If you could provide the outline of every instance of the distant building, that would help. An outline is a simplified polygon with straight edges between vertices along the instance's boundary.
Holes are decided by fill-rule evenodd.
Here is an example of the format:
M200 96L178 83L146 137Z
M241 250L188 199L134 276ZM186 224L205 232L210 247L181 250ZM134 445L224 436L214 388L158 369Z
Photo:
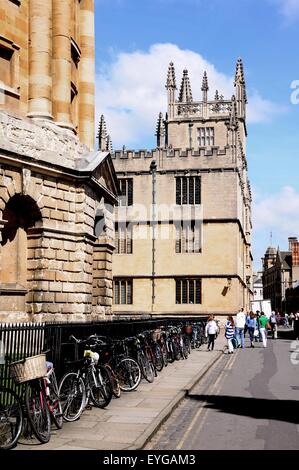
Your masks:
M178 97L174 65L170 62L166 85L169 107L166 114L159 113L156 131L157 145L153 151L124 149L114 152L113 160L119 181L122 195L116 213L116 250L113 257L114 301L113 310L116 315L203 315L210 314L225 315L238 311L240 307L249 308L252 295L251 214L251 193L247 170L246 145L247 136L246 119L246 88L242 61L239 59L236 67L234 95L227 100L217 92L210 98L207 73L203 75L201 100L194 101L188 71L184 70ZM105 149L107 136L104 124L102 138Z
M263 293L264 299L270 299L272 308L274 310L278 310L281 312L294 310L299 308L299 296L297 293L299 278L299 243L296 237L289 237L289 247L288 251L282 251L278 248L268 247L264 256L262 259L263 263L263 272L262 276L263 286Z
M94 0L1 0L0 7L0 322L75 320L97 319L111 314L112 298L112 277L113 225L112 210L106 210L108 203L112 209L117 199L118 183L109 151L94 152Z
M261 271L259 271L253 274L253 301L259 301L264 299L263 292L263 282L262 278L263 272Z

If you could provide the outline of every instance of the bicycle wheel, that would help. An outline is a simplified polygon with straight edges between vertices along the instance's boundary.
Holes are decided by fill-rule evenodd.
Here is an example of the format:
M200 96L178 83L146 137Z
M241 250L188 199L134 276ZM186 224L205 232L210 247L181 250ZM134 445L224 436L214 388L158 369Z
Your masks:
M175 359L174 350L172 341L168 341L167 347L168 359L168 363L173 363Z
M58 387L55 373L53 370L50 376L50 381L48 385L49 388L48 405L51 417L57 429L61 429L63 425L63 416L62 405L60 400Z
M137 362L133 359L129 358L124 358L117 364L115 368L115 372L119 381L121 390L124 391L130 391L135 390L138 386L140 382L141 378L141 371L140 367Z
M0 449L7 450L11 449L16 446L18 440L22 431L23 423L23 413L21 403L16 393L9 389L4 388L0 388Z
M73 372L69 372L63 376L60 382L59 389L59 395L62 407L63 418L67 421L71 422L79 419L85 407L86 401L86 389L83 381L81 377L79 377L77 373Z
M37 379L28 383L26 388L25 395L25 405L28 419L30 423L33 432L36 437L41 443L45 443L49 442L51 433L51 419L49 409L47 403L47 398L43 387L41 383L42 379Z
M161 347L157 344L156 343L153 347L155 361L154 365L157 371L160 372L161 372L164 366L163 354L162 353Z
M143 377L151 384L154 380L154 369L152 364L148 359L143 352L139 352L138 357L138 363L140 367Z
M163 362L165 368L166 367L168 366L168 357L167 348L165 343L163 343L161 347L162 354L163 358Z
M95 368L94 373L91 370L88 375L88 379L90 382L91 400L95 406L101 408L105 408L110 402L112 398L112 390L110 378L108 371L106 370L104 366L99 365Z
M115 373L109 364L106 364L104 367L106 368L109 374L112 390L113 396L116 398L120 398L121 394L121 391L119 382L117 377Z

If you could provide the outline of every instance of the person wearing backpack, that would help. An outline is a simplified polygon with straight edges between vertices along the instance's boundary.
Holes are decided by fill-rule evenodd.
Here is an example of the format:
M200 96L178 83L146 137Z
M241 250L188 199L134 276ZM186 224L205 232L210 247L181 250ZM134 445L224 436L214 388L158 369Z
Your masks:
M232 316L228 316L227 318L227 322L225 326L225 336L227 340L228 350L228 354L233 354L234 351L233 340L235 333L235 326L234 321Z

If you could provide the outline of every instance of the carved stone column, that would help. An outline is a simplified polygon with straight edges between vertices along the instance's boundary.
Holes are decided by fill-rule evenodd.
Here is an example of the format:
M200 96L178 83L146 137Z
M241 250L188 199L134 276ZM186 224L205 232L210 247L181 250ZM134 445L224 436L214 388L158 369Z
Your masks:
M73 129L71 122L71 44L70 40L71 32L72 10L72 0L53 0L53 112L54 118L57 124L63 127Z
M80 37L81 57L79 67L79 136L81 141L91 149L94 147L94 87L94 31L94 0L81 0L80 5Z
M52 50L52 36L51 32L52 20L52 0L30 0L29 5L29 91L28 116L32 117L52 119L52 72L51 68Z

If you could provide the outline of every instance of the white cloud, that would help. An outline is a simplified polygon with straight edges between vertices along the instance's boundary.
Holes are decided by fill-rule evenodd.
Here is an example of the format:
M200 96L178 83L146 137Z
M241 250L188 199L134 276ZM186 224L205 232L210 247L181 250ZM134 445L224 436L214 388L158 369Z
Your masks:
M254 230L261 230L266 229L275 231L278 237L286 237L298 234L299 236L299 193L292 186L285 186L278 193L272 194L264 198L260 195L254 198L253 216Z
M284 186L276 193L266 196L254 188L253 191L254 200L253 207L253 238L254 266L256 270L261 269L261 258L270 244L276 247L279 246L282 251L288 250L288 237L293 236L299 236L299 192L294 188L290 186Z
M147 146L148 142L154 142L155 123L160 111L165 112L167 108L165 84L169 61L173 61L176 69L177 85L179 87L183 69L188 68L193 94L193 98L197 100L201 99L201 86L203 73L206 69L208 74L210 90L210 96L213 97L216 89L228 99L233 95L234 89L233 84L235 65L232 61L232 75L228 76L218 70L201 55L191 50L184 50L173 44L156 44L151 46L147 52L137 51L130 53L121 52L115 55L111 63L103 65L96 78L96 100L97 118L101 114L105 115L108 127L115 148L124 145L134 147ZM278 111L278 106L262 98L256 91L249 98L248 115L248 122L260 122L269 120L273 114Z
M299 19L299 0L276 0L276 3L278 3L279 9L282 14L289 20Z

